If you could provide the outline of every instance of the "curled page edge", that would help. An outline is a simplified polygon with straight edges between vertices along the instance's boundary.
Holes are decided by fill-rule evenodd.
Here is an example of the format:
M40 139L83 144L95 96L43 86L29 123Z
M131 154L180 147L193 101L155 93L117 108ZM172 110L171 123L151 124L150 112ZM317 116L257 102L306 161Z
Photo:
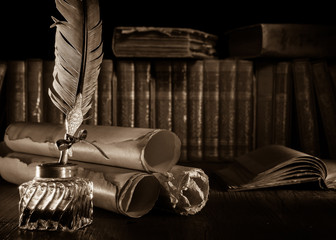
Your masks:
M160 184L154 176L144 172L94 164L72 161L79 166L78 173L78 177L88 178L93 181L94 189L94 206L125 215L134 218L138 218L148 213L154 206L158 198L160 190ZM18 185L33 179L35 175L35 167L39 164L49 162L56 162L58 159L43 156L12 152L3 157L0 157L0 174L3 179L11 183Z
M95 148L84 142L78 142L71 147L73 155L69 160L76 160L90 163L101 164L149 172L165 172L172 168L178 161L180 156L181 141L176 134L170 131L161 129L134 128L110 126L104 126L82 125L79 130L86 129L88 133L86 141L93 143L97 146L107 155L109 159L107 159ZM32 154L36 154L51 157L59 157L59 151L56 146L56 141L63 138L65 133L64 126L60 124L42 123L12 123L7 127L4 138L5 143L12 151Z
M199 168L189 167L179 165L175 165L170 171L165 174L155 173L154 175L160 183L162 188L161 194L165 200L169 199L169 202L164 204L169 204L173 209L177 213L181 215L193 215L201 211L206 204L208 200L210 187L209 186L209 179L203 170Z

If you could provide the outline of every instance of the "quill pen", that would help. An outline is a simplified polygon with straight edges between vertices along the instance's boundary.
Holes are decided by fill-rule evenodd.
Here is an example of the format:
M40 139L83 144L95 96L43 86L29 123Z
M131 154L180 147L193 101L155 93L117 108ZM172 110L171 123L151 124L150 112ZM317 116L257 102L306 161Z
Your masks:
M55 42L55 64L53 74L54 81L48 91L49 96L54 105L65 114L65 127L66 133L63 140L59 140L57 144L61 152L60 156L59 163L66 164L68 159L68 155L72 156L70 147L74 143L85 139L87 132L82 130L77 137L74 136L79 127L82 123L85 116L91 108L92 98L97 86L97 81L103 57L102 24L98 0L55 0L56 7L65 20L61 21L52 16L54 23L51 27L56 27Z

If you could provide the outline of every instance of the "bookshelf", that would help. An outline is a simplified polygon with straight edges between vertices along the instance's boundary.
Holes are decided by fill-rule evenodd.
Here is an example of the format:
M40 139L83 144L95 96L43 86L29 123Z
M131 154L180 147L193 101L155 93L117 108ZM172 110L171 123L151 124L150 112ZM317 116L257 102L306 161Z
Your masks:
M262 22L269 23L316 23L336 25L336 21L331 13L332 9L329 5L310 5L307 3L302 11L303 6L292 6L288 8L289 2L283 1L279 2L276 13L273 8L263 8L259 3L247 4L240 1L233 3L227 3L226 10L220 7L214 7L216 3L208 2L206 6L197 4L184 6L174 2L170 2L164 6L164 12L162 6L154 6L145 2L115 2L112 7L109 0L100 0L101 10L101 16L103 23L104 58L108 59L117 60L113 54L111 46L113 30L115 26L149 26L172 27L183 27L196 29L217 35L219 37L218 46L218 57L222 59L226 58L228 53L226 47L225 36L226 32L237 27L249 25ZM36 58L41 58L47 60L54 60L54 45L55 29L49 28L52 23L51 16L60 17L55 7L54 1L32 1L34 2L21 1L19 9L16 3L7 1L1 5L6 13L0 16L0 26L5 34L0 40L0 60L22 60ZM325 13L317 18L316 11ZM240 9L243 4L245 9ZM1 132L5 131L2 127ZM15 15L11 14L15 11Z

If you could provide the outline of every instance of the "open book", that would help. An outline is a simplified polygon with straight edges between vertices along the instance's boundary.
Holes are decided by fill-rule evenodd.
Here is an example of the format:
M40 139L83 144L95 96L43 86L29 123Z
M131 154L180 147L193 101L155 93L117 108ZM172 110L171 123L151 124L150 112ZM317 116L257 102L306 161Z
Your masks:
M322 189L336 189L336 160L324 160L281 145L268 145L255 150L237 158L236 161L224 168L217 171L217 175L225 184L228 190L248 190L264 188L284 186L297 184L316 183Z

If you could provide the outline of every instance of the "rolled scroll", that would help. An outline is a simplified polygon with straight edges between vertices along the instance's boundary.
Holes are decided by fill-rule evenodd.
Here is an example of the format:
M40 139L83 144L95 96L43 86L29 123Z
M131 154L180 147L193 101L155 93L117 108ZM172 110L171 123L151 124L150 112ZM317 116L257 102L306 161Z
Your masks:
M160 190L160 184L154 176L145 172L87 163L79 162L71 162L77 164L78 168L78 177L87 178L93 181L94 206L135 218L141 217L150 211L154 206L158 198ZM0 174L3 179L9 182L19 185L33 179L35 175L35 170L36 166L42 163L55 162L59 159L36 155L12 152L3 157L0 157Z
M206 204L208 200L209 192L209 181L208 177L202 169L198 168L175 165L170 171L165 174L154 174L159 181L161 185L161 189L160 198L162 202L161 205L165 207L169 206L171 208L176 212L182 215L193 215L200 211Z
M178 162L180 155L181 142L175 133L162 129L133 128L110 126L104 126L82 125L79 130L86 129L88 134L86 139L75 144L71 147L72 151L72 156L68 159L93 163L138 170L149 172L167 172ZM60 153L56 145L56 141L64 138L65 130L63 125L47 123L13 123L8 126L5 133L4 140L6 144L12 151L26 153L35 154L52 157L59 157ZM100 149L108 156L107 160L104 156L98 149Z

